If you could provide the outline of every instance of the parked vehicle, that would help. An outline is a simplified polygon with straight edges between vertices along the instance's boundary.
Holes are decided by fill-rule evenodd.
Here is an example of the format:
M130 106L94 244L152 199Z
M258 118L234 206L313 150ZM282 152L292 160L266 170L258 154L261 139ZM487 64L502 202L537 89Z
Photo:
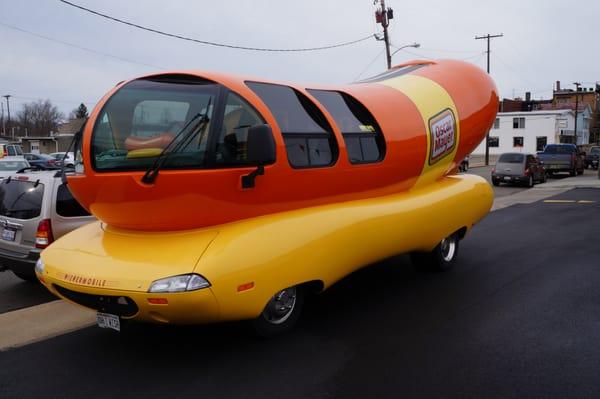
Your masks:
M76 228L95 220L73 197L68 188L62 181L60 171L33 171L29 172L13 174L0 182L0 268L11 270L15 275L25 280L35 280L34 268L42 250L58 238Z
M585 157L585 167L588 168L598 169L600 158L600 146L592 146L589 150Z
M0 179L6 178L10 175L24 168L30 167L29 163L25 159L18 157L5 157L0 159Z
M538 154L538 158L544 166L549 175L560 172L569 172L571 176L579 175L583 174L584 168L584 161L575 144L548 144L542 153Z
M49 155L54 158L62 164L64 163L64 166L69 168L73 168L75 164L75 160L74 153L72 152L56 152L54 153L49 154Z
M13 156L23 156L23 151L21 145L15 144L0 144L0 157Z
M529 187L533 187L535 183L542 183L546 181L546 173L544 168L533 154L521 153L505 153L500 155L496 164L492 171L492 181L493 185L497 186L501 183L523 184Z
M469 156L466 156L461 162L459 166L459 170L460 172L464 172L468 171L469 167Z
M56 169L61 166L61 162L56 159L55 158L45 154L40 154L26 153L22 155L28 161L31 166L35 166L41 169Z
M460 241L491 209L494 191L483 177L467 174L451 176L463 158L483 140L496 117L499 97L491 77L472 64L454 60L412 62L395 67L360 84L345 86L305 86L203 72L170 72L142 77L120 84L99 102L75 147L85 166L67 177L73 193L101 220L68 234L43 251L35 270L40 280L54 295L97 311L98 325L118 330L122 319L173 324L187 324L250 319L258 334L270 336L290 329L299 318L304 296L323 291L352 272L393 255L408 253L417 267L446 271L457 262Z

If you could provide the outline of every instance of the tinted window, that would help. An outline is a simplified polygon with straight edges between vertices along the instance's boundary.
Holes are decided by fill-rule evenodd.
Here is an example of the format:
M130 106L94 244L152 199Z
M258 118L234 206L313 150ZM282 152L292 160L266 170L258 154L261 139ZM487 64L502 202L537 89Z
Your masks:
M248 86L261 98L273 114L282 132L288 155L288 160L293 167L305 167L326 166L332 164L335 160L337 148L331 129L324 116L319 110L317 106L304 95L290 87L278 85L253 82L247 82Z
M0 215L20 219L31 219L40 216L44 189L44 185L35 182L14 180L15 179L5 179L0 184Z
M522 154L502 154L499 159L497 163L523 163L524 161L524 155Z
M253 126L264 124L265 122L255 109L239 96L233 93L229 93L227 97L223 122L219 136L216 152L216 162L220 164L231 165L244 164L247 160L247 144L248 129Z
M576 152L576 147L571 145L547 145L544 151L544 152L548 153L559 154L568 154Z
M350 162L353 163L360 163L375 162L383 159L384 147L384 140L380 130L377 125L374 118L362 104L352 97L346 94L334 91L314 90L307 90L324 106L334 119L342 133L345 141Z
M590 151L591 154L600 154L600 147L592 147Z
M134 81L124 86L112 96L103 108L95 124L92 139L92 160L97 170L140 170L149 168L164 148L174 141L170 148L180 144L179 149L166 160L164 168L204 167L209 123L201 123L200 115L206 115L211 121L215 106L218 86L200 79L184 78L143 79Z
M88 216L90 215L75 199L68 188L65 184L61 184L58 188L57 192L56 205L56 211L58 215L65 217L73 217Z

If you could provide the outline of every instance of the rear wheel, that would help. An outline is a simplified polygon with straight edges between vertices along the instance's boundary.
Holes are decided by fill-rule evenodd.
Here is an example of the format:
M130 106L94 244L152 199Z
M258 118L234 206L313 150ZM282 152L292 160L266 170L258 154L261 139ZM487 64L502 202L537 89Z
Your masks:
M530 175L526 184L527 184L527 187L532 188L534 186L534 182L533 175Z
M269 301L260 316L251 321L256 334L262 337L270 337L278 335L291 330L299 319L304 302L304 292L302 287L294 286L282 290L276 293Z
M458 256L459 242L458 234L454 234L444 239L430 252L423 253L417 252L410 254L411 260L416 267L423 270L446 271L451 269L454 265Z

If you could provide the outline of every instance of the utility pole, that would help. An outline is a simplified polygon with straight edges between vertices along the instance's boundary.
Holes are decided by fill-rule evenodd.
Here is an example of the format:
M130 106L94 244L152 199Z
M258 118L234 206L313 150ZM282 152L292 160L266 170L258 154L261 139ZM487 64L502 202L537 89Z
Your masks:
M2 131L4 136L6 136L6 129L4 115L4 109L3 104L4 103L0 102L1 115L0 117L2 121Z
M383 39L385 43L386 49L387 68L391 70L391 60L390 43L388 31L389 24L389 20L393 19L393 10L390 8L386 8L385 4L385 0L375 0L374 4L380 3L381 7L377 9L375 14L376 18L376 22L381 24L383 28L384 37Z
M490 74L490 40L493 38L503 37L503 34L493 35L488 34L484 36L476 36L475 39L477 40L486 39L487 41L487 73ZM488 166L489 164L489 130L486 135L485 156L485 165Z
M8 119L6 124L6 128L10 130L10 111L9 98L12 96L10 95L5 95L2 97L6 98L7 105L7 109Z
M575 112L574 133L574 137L575 143L573 144L577 144L577 140L578 110L579 96L579 92L581 84L580 82L575 82L573 83L576 87L575 98Z

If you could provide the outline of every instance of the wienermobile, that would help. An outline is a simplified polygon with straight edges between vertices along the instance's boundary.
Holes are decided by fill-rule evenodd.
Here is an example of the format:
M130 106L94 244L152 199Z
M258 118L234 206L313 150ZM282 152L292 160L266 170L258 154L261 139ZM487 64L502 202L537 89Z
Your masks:
M484 178L454 174L457 164L483 140L496 115L499 101L495 85L488 75L471 64L452 60L410 62L399 65L371 79L343 86L300 85L215 73L181 71L148 75L118 84L96 105L76 146L82 160L67 180L73 195L100 220L60 238L43 252L35 270L39 279L54 295L98 311L98 325L118 329L124 319L161 323L190 324L249 319L259 334L268 336L288 330L297 322L305 295L323 291L353 271L396 254L409 253L417 265L444 270L455 264L460 240L491 208L494 193Z

